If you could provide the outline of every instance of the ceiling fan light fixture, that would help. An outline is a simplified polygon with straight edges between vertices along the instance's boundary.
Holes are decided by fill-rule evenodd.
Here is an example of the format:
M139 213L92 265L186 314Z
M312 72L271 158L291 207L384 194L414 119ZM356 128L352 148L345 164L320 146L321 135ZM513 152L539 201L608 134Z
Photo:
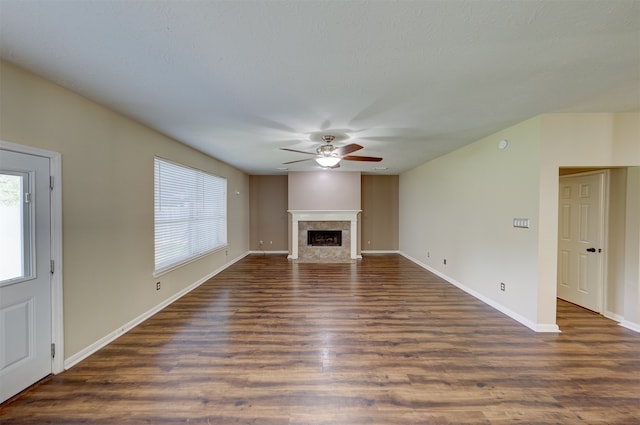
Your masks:
M336 148L332 143L336 138L331 135L326 135L321 138L325 143L316 148L316 153L289 148L280 148L282 150L310 155L315 155L315 160L322 168L338 168L341 160L356 161L379 162L384 159L379 157L351 155L364 147L356 143L351 143ZM306 161L312 158L284 162L285 165L295 163Z
M332 156L321 156L323 157L319 157L315 158L315 161L321 166L327 168L333 167L337 165L340 161L341 159L340 157Z

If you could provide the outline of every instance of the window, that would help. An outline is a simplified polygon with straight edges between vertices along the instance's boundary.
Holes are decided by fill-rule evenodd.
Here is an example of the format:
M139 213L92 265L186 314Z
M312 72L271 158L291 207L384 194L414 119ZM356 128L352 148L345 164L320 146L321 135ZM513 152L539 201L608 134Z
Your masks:
M155 275L162 273L219 248L226 246L227 242L226 215L226 179L155 157L154 197L155 251Z

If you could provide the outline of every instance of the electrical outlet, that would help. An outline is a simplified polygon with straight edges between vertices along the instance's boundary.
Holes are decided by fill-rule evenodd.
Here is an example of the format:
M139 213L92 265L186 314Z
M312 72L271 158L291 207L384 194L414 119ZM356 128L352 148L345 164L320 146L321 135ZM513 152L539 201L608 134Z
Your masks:
M430 258L430 251L427 251L427 255L426 253L427 258Z
M156 282L156 290L160 290L161 288L161 282L157 281L159 282Z
M448 264L447 263L447 261L445 258L443 261L444 265Z
M500 290L502 291L506 291L506 284L503 282L501 282L500 285Z
M269 244L272 245L273 243L273 241L269 241Z

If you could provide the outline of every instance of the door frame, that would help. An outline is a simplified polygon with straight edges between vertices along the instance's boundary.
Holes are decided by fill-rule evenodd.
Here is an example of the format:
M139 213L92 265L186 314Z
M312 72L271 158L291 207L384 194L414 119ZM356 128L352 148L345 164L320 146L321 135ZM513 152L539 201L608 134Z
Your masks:
M600 311L596 312L601 315L606 316L607 311L608 275L608 253L609 231L610 189L610 168L604 168L571 174L558 175L558 188L562 177L576 177L599 174L603 175L601 192L602 204L602 215L600 223L602 234L602 285L599 296L600 298ZM560 235L559 221L558 226L557 244L559 243ZM558 260L556 274L558 275L560 264ZM560 205L558 202L558 215L559 213ZM556 294L558 285L556 280Z
M4 141L0 139L0 149L11 151L18 153L44 157L49 159L50 173L54 183L50 193L51 197L50 208L51 232L51 258L54 263L54 269L51 278L51 343L55 345L55 355L51 361L51 369L54 374L64 371L64 338L63 315L63 261L62 228L62 166L60 153Z

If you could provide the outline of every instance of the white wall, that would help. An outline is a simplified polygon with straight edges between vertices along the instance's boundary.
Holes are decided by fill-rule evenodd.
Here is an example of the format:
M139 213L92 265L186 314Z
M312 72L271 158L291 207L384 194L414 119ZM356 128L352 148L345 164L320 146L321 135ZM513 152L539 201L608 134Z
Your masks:
M633 167L640 165L640 113L596 114L548 114L533 118L422 165L400 176L400 251L410 258L462 287L476 296L534 329L544 331L556 331L557 236L558 232L558 176L560 167ZM625 306L621 316L632 325L640 323L638 304L640 291L638 253L631 250L640 245L640 237L634 225L640 218L639 208L633 197L627 197L624 209L628 221L625 232L624 296L617 292L611 295L618 300L624 298ZM640 192L635 171L630 168L626 186L627 193ZM512 218L529 218L532 226L527 230L512 228ZM502 152L496 148L497 141L509 138L510 146ZM506 282L506 292L499 291L499 282Z
M640 166L640 113L597 113L592 114L547 114L541 116L540 210L539 256L538 319L546 323L555 319L557 257L558 173L559 167L633 167ZM625 275L630 269L637 270L640 266L637 260L630 259L625 254ZM628 308L626 304L630 289L629 284L625 284L625 311L621 313L623 320L627 320ZM639 186L627 178L627 193L637 190ZM636 239L633 243L638 244L638 236L625 231L626 235ZM638 288L640 284L636 278L631 286ZM640 215L636 214L631 220L640 220ZM627 219L629 216L629 205L627 205Z
M456 282L532 327L536 324L537 285L539 161L539 118L534 118L495 134L416 168L400 176L400 249L404 254ZM529 218L531 227L527 229L513 228L513 218ZM509 139L509 146L502 151L496 145L501 139ZM506 283L506 292L500 291L500 282Z
M631 328L640 331L640 167L634 167L628 169L627 178L627 185L631 188L627 192L626 236L625 245L625 257L624 304L623 325Z
M621 319L624 314L624 291L626 267L625 252L627 205L627 168L616 168L610 170L610 182L609 193L610 205L608 217L608 238L604 255L607 263L606 272L607 285L606 302L604 314L610 317Z

